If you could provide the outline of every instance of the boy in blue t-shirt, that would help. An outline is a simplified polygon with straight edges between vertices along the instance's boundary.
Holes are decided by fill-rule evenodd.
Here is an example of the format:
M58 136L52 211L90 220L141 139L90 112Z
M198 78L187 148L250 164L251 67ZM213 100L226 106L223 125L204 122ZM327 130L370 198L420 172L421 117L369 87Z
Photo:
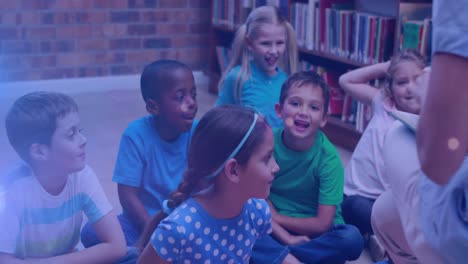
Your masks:
M280 168L272 184L269 199L272 215L272 221L273 231L272 235L257 241L253 250L252 259L254 263L281 263L287 255L291 254L301 262L310 263L344 263L348 260L358 259L363 248L363 240L356 227L344 224L341 214L341 204L343 196L344 173L340 158L336 149L320 130L326 123L328 104L330 96L329 88L322 78L313 72L302 71L291 75L283 85L280 96L280 102L275 106L278 116L284 120L285 127L274 130L274 156Z
M10 144L24 161L21 165L6 177L0 177L4 182L0 183L0 226L2 230L0 237L0 263L114 263L125 254L125 244L124 237L116 216L101 187L93 171L85 163L85 149L87 140L81 132L78 107L72 98L60 93L44 92L33 92L23 96L14 103L7 115L5 125ZM99 235L100 243L86 249L77 251L83 218L84 213Z
M143 71L140 82L142 96L145 102L146 108L150 115L141 118L132 122L123 133L116 162L113 179L118 185L119 200L123 208L123 214L118 217L125 234L127 245L134 245L146 224L153 216L162 209L162 203L181 181L187 165L187 152L193 129L196 124L194 119L197 112L196 89L193 74L190 68L181 62L170 60L158 60L146 66ZM83 243L87 248L97 242L92 232L88 231L82 238Z

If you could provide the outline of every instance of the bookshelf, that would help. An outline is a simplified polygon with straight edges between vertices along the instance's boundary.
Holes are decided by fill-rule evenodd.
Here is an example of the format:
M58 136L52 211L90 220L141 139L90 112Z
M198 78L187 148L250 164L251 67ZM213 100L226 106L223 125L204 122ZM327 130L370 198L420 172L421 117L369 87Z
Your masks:
M424 16L427 16L427 10L419 11L432 5L432 0L276 0L212 0L211 10L212 24L210 31L208 66L208 73L210 80L209 89L210 93L217 93L223 60L219 58L219 47L227 48L231 45L237 26L244 21L250 10L260 5L271 4L278 6L296 30L299 46L299 60L312 65L302 69L309 69L332 72L335 77L348 71L374 63L388 60L393 53L405 47L401 44L418 47L424 53L429 53L427 41L429 37L427 29L430 25ZM324 130L331 141L335 144L350 150L354 149L370 116L365 113L348 118L341 116L331 116ZM410 28L415 35L403 37L402 28ZM362 106L352 107L366 112ZM409 25L403 25L402 15ZM310 19L308 14L314 12ZM336 79L333 83L338 86ZM313 34L307 34L312 30Z

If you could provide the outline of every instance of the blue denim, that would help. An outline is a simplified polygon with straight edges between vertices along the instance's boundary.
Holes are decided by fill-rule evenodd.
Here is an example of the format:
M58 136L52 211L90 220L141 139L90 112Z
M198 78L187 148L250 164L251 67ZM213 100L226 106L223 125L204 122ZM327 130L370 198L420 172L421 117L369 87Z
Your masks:
M342 206L342 214L343 218L347 224L353 225L357 227L362 235L369 234L373 234L371 223L371 214L373 205L376 200L357 195L353 195L351 196L345 196L341 206Z
M360 255L364 246L364 241L358 229L351 225L338 224L334 226L327 232L318 237L299 245L285 245L275 239L271 236L267 236L256 241L251 256L251 263L256 264L264 264L269 263L274 264L282 262L288 253L290 253L302 262L310 264L320 263L335 264L342 264L349 260L356 260Z
M139 239L140 233L128 219L122 215L117 216L125 236L127 246L134 246L138 239ZM81 232L81 241L84 247L88 248L97 244L101 243L100 239L98 238L96 233L92 225L88 222L86 223Z

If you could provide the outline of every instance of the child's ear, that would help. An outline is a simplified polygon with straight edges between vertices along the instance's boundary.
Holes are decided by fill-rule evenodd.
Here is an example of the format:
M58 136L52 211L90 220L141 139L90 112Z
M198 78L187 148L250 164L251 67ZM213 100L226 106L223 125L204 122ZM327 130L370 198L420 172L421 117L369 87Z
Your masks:
M41 161L43 161L47 159L48 153L48 148L46 145L38 143L34 143L30 146L29 153L32 160Z
M282 105L280 103L276 103L275 106L275 111L277 115L280 119L283 118L282 113Z
M327 112L325 115L324 113L322 120L320 124L320 127L323 128L327 123L329 116L329 115Z
M225 163L224 167L224 171L227 178L230 182L235 183L239 183L240 179L239 170L239 165L237 161L235 159L231 158Z
M150 114L154 115L158 115L159 113L159 105L156 100L152 99L146 99L145 104L146 102L146 109Z

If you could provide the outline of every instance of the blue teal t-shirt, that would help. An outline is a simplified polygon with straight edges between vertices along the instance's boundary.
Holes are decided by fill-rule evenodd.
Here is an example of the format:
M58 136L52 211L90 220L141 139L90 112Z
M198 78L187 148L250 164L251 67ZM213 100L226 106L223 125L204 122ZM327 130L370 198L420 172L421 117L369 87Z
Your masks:
M258 238L263 237L271 233L272 228L270 210L265 200L259 199L251 199L246 202L240 214L234 218L226 219L217 219L207 213L194 198L190 198L178 207L166 218L158 225L151 238L151 244L160 257L175 264L180 263L249 263L250 256L253 246Z
M113 181L119 184L140 188L138 195L146 210L151 217L162 209L162 203L177 186L182 181L182 177L187 165L187 153L191 137L197 121L194 122L190 131L181 134L175 141L167 142L160 137L155 127L155 121L153 116L146 116L131 122L122 135L113 177ZM124 216L128 217L127 212L123 211Z
M243 84L240 102L234 99L234 88L237 76L241 67L239 66L234 67L228 74L221 88L216 105L231 104L238 104L252 107L264 115L269 124L273 127L283 127L283 121L277 117L274 106L278 103L282 85L288 77L286 73L279 68L276 75L270 77L257 67L255 63L251 62L250 64L251 70L251 77Z

